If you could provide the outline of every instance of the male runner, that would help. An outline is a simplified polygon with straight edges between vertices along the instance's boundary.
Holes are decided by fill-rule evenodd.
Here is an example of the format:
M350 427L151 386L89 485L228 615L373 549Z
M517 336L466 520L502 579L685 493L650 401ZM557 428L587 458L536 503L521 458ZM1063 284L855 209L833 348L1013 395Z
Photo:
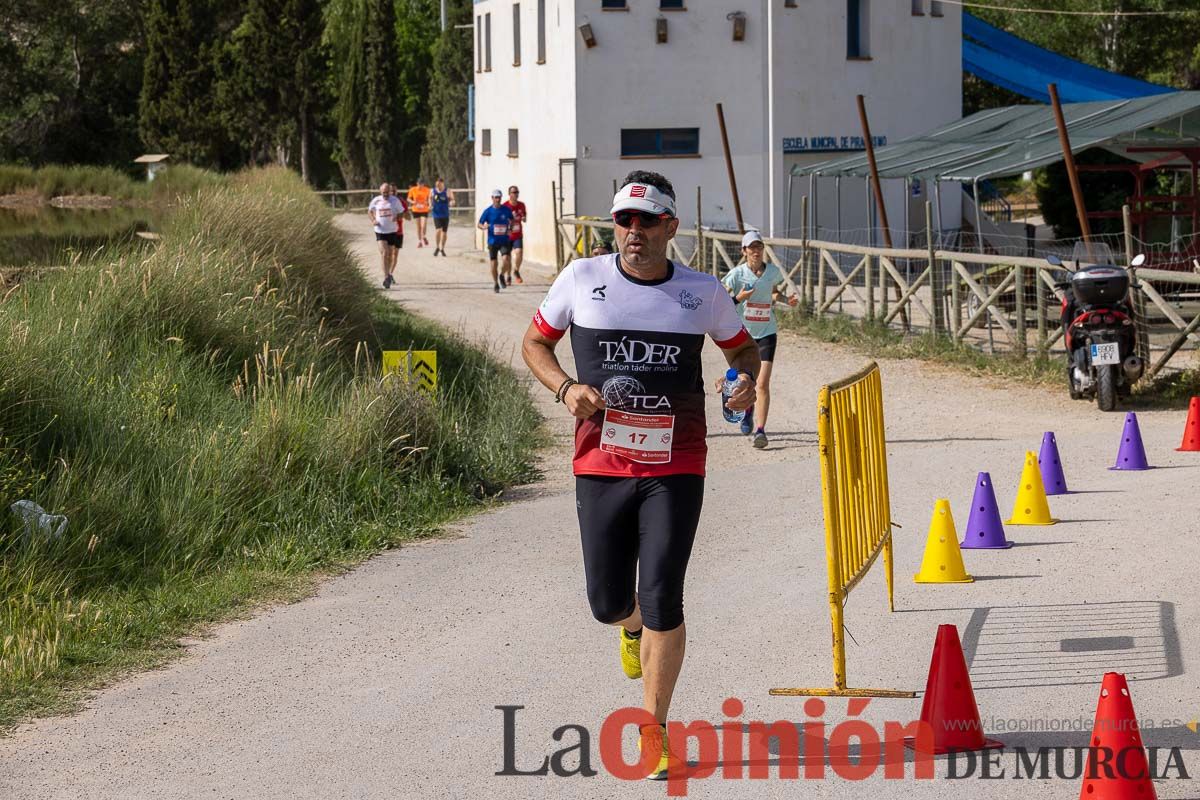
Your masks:
M379 186L379 195L372 199L368 207L368 216L373 226L380 252L382 269L384 276L383 283L384 289L389 288L394 284L393 274L402 240L399 219L403 212L403 207L398 199L392 193L392 187L386 182Z
M510 236L513 254L513 277L518 284L522 284L523 280L520 274L520 270L523 260L523 224L527 218L526 205L519 200L519 189L515 184L508 188L509 200L503 204L512 211L513 221Z
M508 231L512 221L512 211L501 203L503 194L496 188L491 194L491 205L482 212L477 227L488 232L487 240L490 262L490 269L494 285L494 292L498 293L502 287L508 287L507 278L511 271L511 244ZM499 273L497 267L498 255L503 255L503 266Z
M559 274L524 336L522 356L534 375L576 418L574 473L588 599L595 619L619 627L621 665L629 678L644 677L643 703L662 727L644 729L640 740L660 754L651 778L665 779L668 762L665 723L684 654L683 586L686 569L701 511L706 455L706 428L701 358L706 334L720 346L727 361L744 375L727 405L736 410L749 408L755 397L753 377L759 368L758 351L717 279L669 260L665 252L679 225L671 182L655 172L630 172L612 205L618 254L576 259ZM553 349L569 328L579 381L563 371Z
M417 248L429 245L426 235L426 220L430 211L430 190L423 178L418 178L416 185L409 188L407 195L408 204L411 210L417 229Z
M723 283L738 304L738 310L748 331L758 346L762 364L757 381L757 401L752 411L741 424L741 432L745 435L753 434L752 445L757 449L767 448L768 440L765 431L770 401L770 383L777 340L777 328L773 307L776 298L784 295L779 289L785 282L784 274L778 266L764 261L765 245L759 232L750 229L742 238L743 262L725 275ZM790 305L797 305L798 299L793 297L788 300Z
M435 182L435 187L431 194L431 214L435 230L435 247L434 256L440 254L445 257L445 246L448 234L448 228L450 217L450 208L454 203L453 198L447 190L443 179L439 177Z

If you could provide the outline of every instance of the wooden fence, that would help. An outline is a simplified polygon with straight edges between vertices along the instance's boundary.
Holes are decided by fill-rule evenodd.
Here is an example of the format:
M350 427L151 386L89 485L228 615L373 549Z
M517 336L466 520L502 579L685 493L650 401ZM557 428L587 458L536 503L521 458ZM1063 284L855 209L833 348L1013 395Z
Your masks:
M1044 355L1056 346L1063 335L1060 314L1063 291L1057 284L1068 277L1068 269L1053 266L1042 259L941 250L870 247L817 240L763 237L768 261L782 266L789 292L802 299L801 314L845 314L910 331L920 330L1024 357L1032 350ZM1134 318L1141 333L1138 350L1149 365L1145 378L1152 378L1189 342L1200 345L1200 269L1193 273L1131 267ZM669 256L685 265L720 276L738 264L741 234L682 228L669 245ZM588 255L598 237L611 242L614 225L608 220L556 216L556 250L559 269L575 258ZM1188 304L1191 320L1181 311ZM935 241L930 230L926 241Z
M319 191L314 193L326 199L332 208L350 211L366 211L367 205L354 206L352 198L361 196L367 199L379 193L377 188L363 189ZM451 188L447 190L456 204L451 207L451 212L473 212L474 202L473 194L474 190L469 188ZM465 197L465 204L459 200L460 196Z

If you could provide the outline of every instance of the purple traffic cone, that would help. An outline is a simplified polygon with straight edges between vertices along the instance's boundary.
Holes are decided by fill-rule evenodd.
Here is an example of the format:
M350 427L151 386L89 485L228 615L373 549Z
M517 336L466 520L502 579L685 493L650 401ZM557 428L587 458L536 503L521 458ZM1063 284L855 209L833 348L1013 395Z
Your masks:
M979 472L969 518L960 547L964 549L1004 549L1012 547L1013 543L1006 539L1002 522L990 477L987 472Z
M1055 434L1051 432L1045 432L1038 458L1039 467L1042 475L1044 488L1047 495L1064 495L1069 493L1056 443Z
M1120 446L1116 462L1109 470L1147 470L1151 468L1148 463L1136 415L1134 412L1128 412L1126 418Z

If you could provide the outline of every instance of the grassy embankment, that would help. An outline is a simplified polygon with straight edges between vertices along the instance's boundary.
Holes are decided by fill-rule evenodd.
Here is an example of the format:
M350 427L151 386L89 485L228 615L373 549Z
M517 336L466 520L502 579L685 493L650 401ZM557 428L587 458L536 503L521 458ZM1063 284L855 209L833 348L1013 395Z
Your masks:
M1006 354L991 355L964 344L956 344L946 337L935 337L929 334L909 335L875 322L865 322L850 317L831 314L821 318L795 313L785 313L780 316L781 327L824 342L847 344L870 357L914 359L952 366L972 374L989 376L1066 391L1062 355L1047 357L1032 352L1024 359ZM1136 386L1131 402L1123 404L1134 407L1185 407L1190 396L1200 394L1200 374L1193 369L1161 376L1151 383Z
M168 201L180 195L188 195L204 188L215 188L224 180L221 175L183 164L170 165L153 183L137 179L124 172L108 167L55 165L33 168L10 165L0 165L0 195L25 195L36 200L47 201L54 197L95 195L110 197L118 201L138 203Z
M311 587L315 576L344 567L471 511L502 488L531 478L538 417L516 375L462 341L381 301L357 271L322 204L288 172L269 170L241 174L177 207L165 224L159 246L23 283L0 304L0 687L0 728L31 714L69 707L77 690L169 657L179 636L265 599L296 597ZM378 379L379 350L438 349L441 389L436 403L397 378ZM6 507L23 497L71 520L62 539L24 535L21 523Z

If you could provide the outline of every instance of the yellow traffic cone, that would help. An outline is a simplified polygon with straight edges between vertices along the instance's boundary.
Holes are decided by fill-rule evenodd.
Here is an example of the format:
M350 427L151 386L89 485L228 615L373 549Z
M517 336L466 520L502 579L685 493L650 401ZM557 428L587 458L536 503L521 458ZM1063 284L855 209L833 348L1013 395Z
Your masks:
M1043 526L1055 524L1058 520L1050 516L1047 498L1036 454L1031 451L1027 451L1016 500L1011 518L1005 524Z
M973 577L966 572L948 499L940 499L936 501L931 521L922 563L919 571L914 577L915 583L962 583L973 582Z

